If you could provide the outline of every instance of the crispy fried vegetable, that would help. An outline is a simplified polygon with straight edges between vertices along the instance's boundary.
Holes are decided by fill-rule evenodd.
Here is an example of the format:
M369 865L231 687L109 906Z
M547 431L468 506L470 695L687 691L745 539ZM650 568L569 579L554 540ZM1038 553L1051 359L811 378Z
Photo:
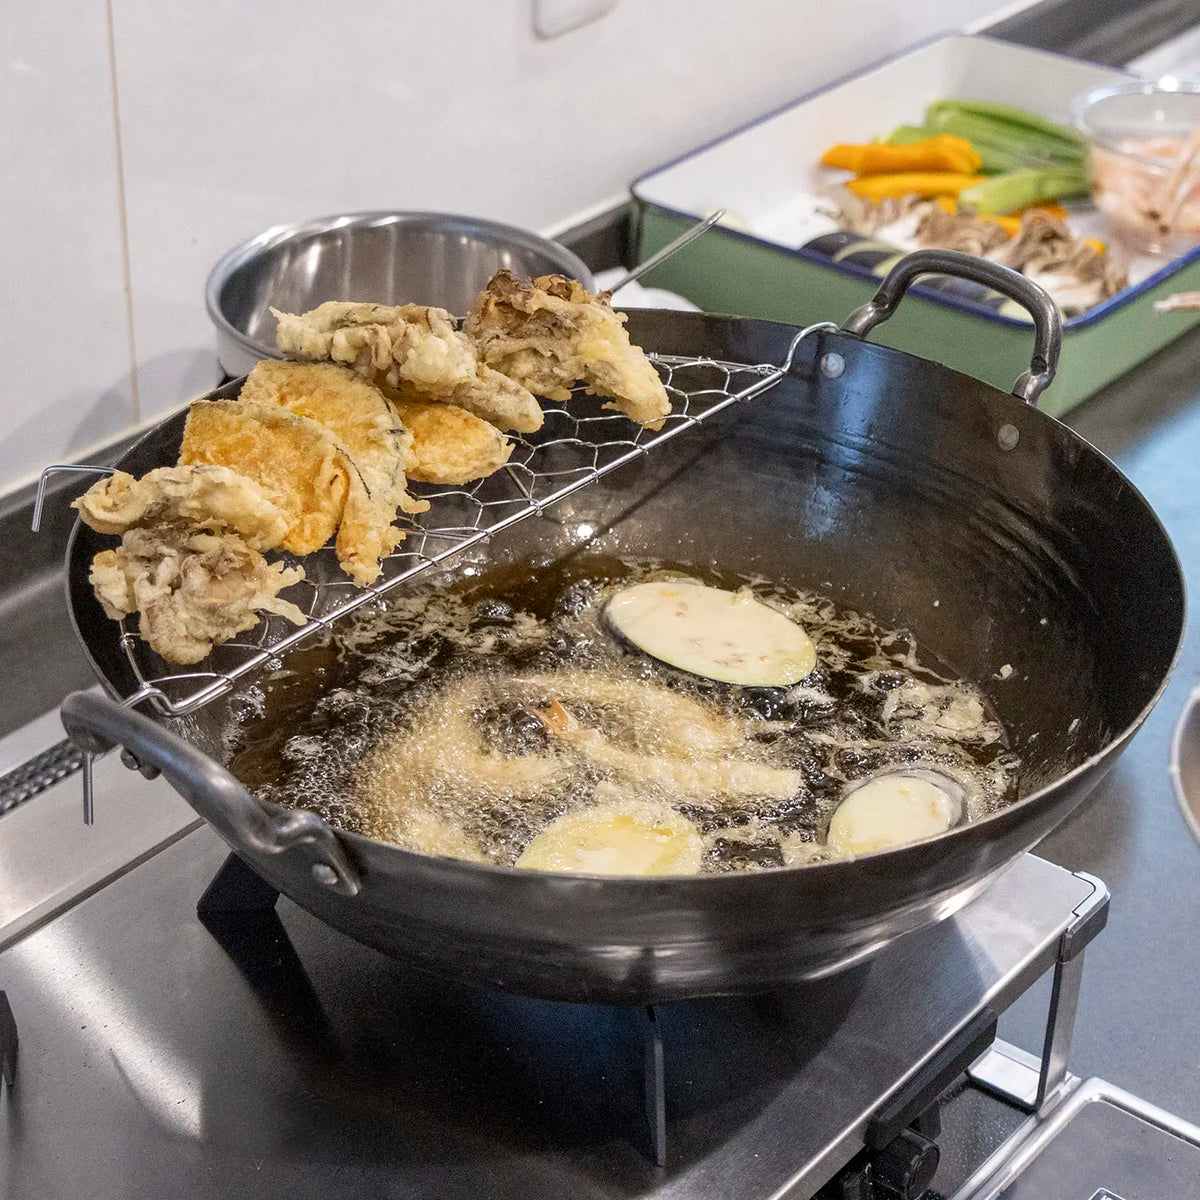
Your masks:
M591 294L577 281L558 275L543 276L526 283L506 270L499 270L478 297L464 327L485 362L534 393L565 404L574 386L581 383L588 393L608 398L603 407L619 411L655 431L672 409L662 380L642 349L632 344L624 327L626 316L611 309L608 293Z
M309 312L295 316L272 309L278 321L276 342L287 355L307 361L329 360L347 366L385 390L413 392L411 398L456 404L503 429L530 432L540 429L544 416L535 398L518 383L481 362L470 339L456 328L453 316L443 309L416 305L389 306L372 303L327 301Z
M409 477L417 481L447 485L460 485L491 474L509 460L514 444L488 422L455 405L396 400L392 403L400 420L412 439L412 450L408 466Z
M260 551L279 547L288 531L289 518L254 481L223 466L199 465L155 468L139 480L121 470L95 484L73 503L85 524L101 533L121 535L133 528L157 526L165 523L188 524L214 532L229 532L239 535L250 548Z
M823 165L852 171L861 176L905 172L941 172L974 173L980 170L982 158L967 140L951 135L938 135L900 146L881 143L859 144L840 144L830 149L821 159Z
M211 464L224 466L255 481L288 516L289 526L282 547L297 555L309 554L324 544L334 533L342 519L354 466L322 425L281 408L249 402L218 400L194 402L189 412L181 448L180 465Z
M163 525L151 528L131 528L125 532L120 547L99 552L93 560L89 579L108 617L115 619L139 612L139 632L155 652L171 663L192 664L206 657L212 649L257 624L262 613L275 613L298 625L306 620L299 607L280 598L278 592L304 578L303 569L269 562L236 533L214 533L185 525Z
M345 506L338 529L336 547L344 571L361 586L371 583L381 574L380 558L392 551L404 535L394 524L398 508L411 513L427 510L429 503L415 500L408 492L405 467L412 453L412 438L400 425L381 392L350 369L329 363L302 363L265 360L257 364L242 387L241 404L277 406L315 422L327 431L353 464Z

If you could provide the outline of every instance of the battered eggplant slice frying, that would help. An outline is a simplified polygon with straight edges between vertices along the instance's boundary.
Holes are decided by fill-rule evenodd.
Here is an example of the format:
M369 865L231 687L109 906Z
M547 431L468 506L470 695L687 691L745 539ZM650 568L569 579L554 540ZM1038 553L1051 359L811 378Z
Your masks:
M268 561L235 532L216 533L186 525L162 524L147 528L133 527L123 535L121 547L96 554L89 577L96 595L108 616L116 620L139 612L139 633L165 660L179 664L194 664L208 655L215 644L221 644L257 624L262 613L275 613L299 625L306 617L295 605L278 597L279 591L303 579L303 570Z
M453 316L443 309L414 305L387 306L378 304L329 301L306 313L297 315L271 310L277 319L277 346L292 358L308 361L331 361L348 367L380 387L408 398L455 404L503 430L530 432L540 428L544 416L535 398L523 386L481 362L470 339L456 328Z
M592 295L578 282L559 275L542 276L526 286L509 271L499 270L477 299L465 327L485 363L537 394L562 403L568 401L572 387L581 383L588 393L611 399L604 407L623 412L635 421L657 430L670 410L670 401L659 375L640 348L632 345L624 326L625 316L612 310L607 293Z
M371 584L381 573L380 559L392 551L405 535L394 523L398 509L411 514L425 511L430 505L411 496L407 489L406 467L413 453L413 438L402 426L380 391L348 369L326 363L298 363L266 360L256 364L242 388L239 404L277 406L320 425L346 454L355 470L350 473L349 488L337 531L336 549L344 570L359 585Z
M413 480L444 485L460 485L491 474L507 463L514 445L493 426L471 413L455 405L396 400L393 405L398 417L412 437L412 455L409 461L408 474Z
M240 536L251 549L266 550L280 546L290 524L287 515L256 482L225 467L210 464L157 468L139 479L120 470L97 483L73 503L85 524L101 533L121 535L131 529L149 527L165 523L191 524L215 532L227 530Z

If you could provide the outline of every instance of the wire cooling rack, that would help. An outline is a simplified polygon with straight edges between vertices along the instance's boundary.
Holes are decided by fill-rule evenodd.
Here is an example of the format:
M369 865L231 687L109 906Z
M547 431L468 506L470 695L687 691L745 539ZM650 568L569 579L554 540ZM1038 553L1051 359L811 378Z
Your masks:
M824 323L797 332L783 363L751 365L700 358L650 354L671 398L672 410L658 431L647 430L620 414L600 410L594 402L574 412L562 407L546 407L543 428L529 436L509 435L515 444L509 463L494 475L461 487L414 486L413 490L431 503L427 512L397 521L408 536L384 562L381 578L366 588L357 588L341 572L333 550L327 547L303 558L306 579L286 592L309 619L299 628L279 616L269 616L246 635L217 647L199 668L172 668L136 634L136 616L120 622L119 641L139 687L123 702L131 707L148 701L169 717L187 715L231 690L240 680L277 659L358 608L380 599L397 586L527 517L543 511L598 478L630 462L724 410L768 391L788 373L800 342L812 332L835 327ZM34 521L40 511L41 492L52 473L73 468L49 467L44 474Z

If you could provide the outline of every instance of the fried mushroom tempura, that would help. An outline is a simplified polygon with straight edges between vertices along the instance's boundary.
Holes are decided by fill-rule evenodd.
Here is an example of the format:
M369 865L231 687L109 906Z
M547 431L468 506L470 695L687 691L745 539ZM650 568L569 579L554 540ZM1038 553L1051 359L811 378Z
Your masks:
M241 403L275 405L321 425L348 456L355 467L337 533L336 550L345 571L360 585L370 584L380 575L380 559L396 547L405 534L393 525L398 509L411 513L426 511L429 503L412 498L407 489L406 468L413 451L413 438L400 424L381 392L349 369L326 363L301 363L266 360L255 365L242 388Z
M475 415L455 405L396 400L393 404L398 417L412 438L412 452L408 469L411 478L418 481L446 485L460 485L492 474L507 462L514 445L493 426Z
M220 465L189 465L154 469L140 479L120 470L98 482L73 503L84 523L102 534L122 534L133 528L142 528L164 523L188 523L214 532L229 531L237 534L254 550L274 549L282 543L289 526L288 516L255 481Z
M278 592L304 578L303 570L269 562L236 533L215 533L182 525L159 525L153 528L131 528L124 534L120 548L100 552L94 559L89 577L96 595L108 616L118 620L137 611L141 636L168 662L192 665L207 656L213 648L257 624L261 613L275 613L301 625L306 617L295 605L278 597Z
M588 393L611 399L604 407L623 412L634 420L656 430L670 411L670 402L661 379L640 348L633 346L624 327L625 316L612 310L606 293L592 295L578 282L559 275L542 276L526 286L507 270L500 270L477 299L465 327L485 363L537 394L562 403L569 399L571 388L580 382Z
M471 341L456 328L452 315L443 309L414 305L391 306L378 304L329 301L304 314L289 314L271 309L277 320L276 345L290 357L308 361L331 361L351 368L366 379L394 393L435 402L453 403L504 430L531 432L542 426L542 410L529 390L481 362Z
M769 750L752 741L758 723L734 720L693 697L682 695L663 686L584 668L508 678L477 675L454 679L426 696L411 725L383 737L366 763L357 790L371 836L424 852L475 858L480 854L469 819L463 828L462 796L478 798L480 811L518 802L523 809L551 800L567 781L599 777L617 787L651 785L666 801L707 808L741 804L750 797L784 802L804 790L804 773L775 763ZM482 716L516 707L539 719L550 736L546 752L523 752L498 744ZM469 854L453 848L464 837Z

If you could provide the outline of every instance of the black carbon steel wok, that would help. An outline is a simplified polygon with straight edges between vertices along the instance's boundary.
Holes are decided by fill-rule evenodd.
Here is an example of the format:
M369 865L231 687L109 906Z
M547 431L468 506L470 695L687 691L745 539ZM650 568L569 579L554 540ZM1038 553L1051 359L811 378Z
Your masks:
M656 879L555 876L425 856L335 831L312 813L279 810L255 800L218 762L233 710L220 700L171 726L88 693L70 696L63 707L65 725L81 746L125 745L143 764L154 764L250 865L281 892L353 938L450 977L557 999L620 1002L764 990L787 980L818 977L861 959L895 936L951 913L1073 811L1116 758L1155 702L1171 669L1185 621L1181 572L1167 535L1142 497L1106 458L1031 403L1053 373L1058 344L1058 311L1037 288L1002 268L942 251L906 258L842 331L817 333L801 341L788 376L771 391L726 413L495 538L486 553L494 563L572 552L568 531L580 520L608 530L622 553L704 563L816 588L912 632L990 694L1024 761L1021 801L989 818L926 842L854 860L767 872ZM914 276L933 270L976 278L1020 299L1035 316L1034 364L1012 395L924 360L861 339L893 310ZM630 315L631 336L648 349L751 363L784 361L796 330L760 320L641 311ZM70 597L80 637L109 693L123 698L135 689L112 624L103 616L86 582L89 560L108 540L78 525L68 552ZM120 464L136 474L174 460L183 423L177 416L150 433Z

